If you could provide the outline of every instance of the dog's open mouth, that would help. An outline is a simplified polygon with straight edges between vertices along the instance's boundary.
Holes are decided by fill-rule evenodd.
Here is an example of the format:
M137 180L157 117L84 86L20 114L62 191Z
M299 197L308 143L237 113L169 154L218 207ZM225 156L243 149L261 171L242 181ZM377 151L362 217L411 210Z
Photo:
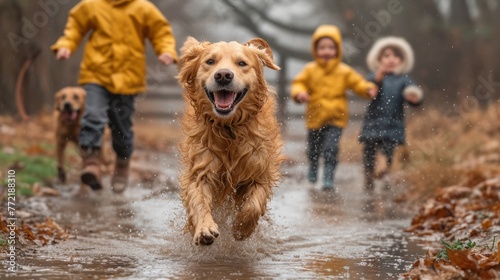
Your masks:
M79 112L79 110L63 110L62 114L63 114L65 120L68 121L73 121L77 120Z
M246 88L239 92L237 92L226 90L220 90L212 92L205 88L205 91L209 99L213 104L217 112L222 115L226 115L230 113L234 109L235 105L242 100L247 91Z

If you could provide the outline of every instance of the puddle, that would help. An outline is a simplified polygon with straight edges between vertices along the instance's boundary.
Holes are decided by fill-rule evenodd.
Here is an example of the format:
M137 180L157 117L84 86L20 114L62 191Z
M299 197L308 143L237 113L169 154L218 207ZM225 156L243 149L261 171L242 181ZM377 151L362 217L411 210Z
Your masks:
M425 253L401 230L410 224L410 219L398 210L399 206L392 202L393 191L378 189L372 194L364 193L360 166L355 164L340 164L336 174L337 194L325 193L315 186L309 185L303 178L307 169L303 162L284 166L285 176L270 203L266 216L260 221L258 231L249 239L242 242L234 241L230 232L230 228L223 220L219 223L221 235L212 246L204 247L191 246L191 237L183 234L185 213L175 189L177 158L167 155L155 155L155 161L140 167L160 171L162 180L146 187L143 183L135 183L122 195L116 195L107 190L84 197L75 196L78 185L58 186L64 195L56 198L42 198L53 212L54 219L62 226L68 229L73 238L58 244L24 252L19 258L20 268L15 276L22 278L48 278L80 275L85 278L155 278L178 279L316 279L320 278L343 279L394 279L407 270L414 260ZM4 270L0 276L7 274Z

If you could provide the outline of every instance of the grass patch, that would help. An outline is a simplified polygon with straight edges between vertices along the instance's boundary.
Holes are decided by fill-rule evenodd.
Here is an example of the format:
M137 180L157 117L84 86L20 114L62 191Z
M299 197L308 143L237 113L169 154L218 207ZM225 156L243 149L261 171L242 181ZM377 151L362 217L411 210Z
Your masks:
M32 195L31 187L34 183L41 182L46 182L56 176L56 162L54 158L46 155L26 155L17 150L12 153L0 153L0 169L5 171L11 169L16 170L16 190L18 195L24 196L28 196ZM6 184L6 178L2 178L1 184L5 186Z
M449 243L443 240L441 240L441 242L444 246L446 248L444 248L436 255L436 259L450 260L448 258L447 249L450 250L460 251L465 249L466 250L474 248L476 245L476 243L468 239L467 243L462 242L464 241L458 240L452 243Z

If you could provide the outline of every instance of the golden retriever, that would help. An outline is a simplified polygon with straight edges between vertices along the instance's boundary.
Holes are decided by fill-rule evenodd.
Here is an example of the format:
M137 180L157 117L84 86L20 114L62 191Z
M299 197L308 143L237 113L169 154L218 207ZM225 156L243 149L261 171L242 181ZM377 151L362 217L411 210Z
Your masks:
M55 135L56 139L56 151L58 178L63 184L66 180L66 172L64 168L64 151L69 141L78 146L80 130L80 122L85 110L85 105L86 91L80 87L64 87L55 94L55 113L56 131ZM109 173L112 167L113 161L109 155L110 153L110 148L108 143L110 138L110 131L106 127L103 139L104 139L100 152L101 160L103 165L101 168L104 173ZM84 190L84 185L80 186L82 193Z
M181 156L180 187L180 195L188 216L185 230L190 232L196 245L211 245L219 235L218 226L213 220L212 211L228 201L233 209L232 235L237 240L242 240L250 236L256 228L259 218L265 214L267 204L280 177L280 166L284 159L281 153L283 143L281 138L279 125L275 116L276 106L276 92L267 85L264 76L264 66L279 71L279 66L274 64L272 52L266 41L258 38L243 44L235 42L199 42L190 36L182 48L181 63L178 78L180 84L183 88L187 107L181 120L185 137L179 146Z
M66 173L64 167L64 151L68 142L72 142L76 145L78 145L78 141L80 130L80 121L85 108L85 101L86 93L84 89L80 87L64 87L55 94L55 108L56 130L56 151L57 163L58 177L61 182L66 182Z

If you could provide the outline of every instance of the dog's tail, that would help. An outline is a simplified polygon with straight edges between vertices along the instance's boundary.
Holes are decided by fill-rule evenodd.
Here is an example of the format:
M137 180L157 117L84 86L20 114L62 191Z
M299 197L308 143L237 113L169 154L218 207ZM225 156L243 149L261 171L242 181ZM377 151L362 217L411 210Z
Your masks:
M22 93L22 88L24 77L27 71L32 63L40 53L42 49L38 48L31 54L28 57L24 63L18 75L16 82L16 89L15 93L16 101L16 106L21 117L23 121L27 121L29 118L25 110L24 105L24 101Z

